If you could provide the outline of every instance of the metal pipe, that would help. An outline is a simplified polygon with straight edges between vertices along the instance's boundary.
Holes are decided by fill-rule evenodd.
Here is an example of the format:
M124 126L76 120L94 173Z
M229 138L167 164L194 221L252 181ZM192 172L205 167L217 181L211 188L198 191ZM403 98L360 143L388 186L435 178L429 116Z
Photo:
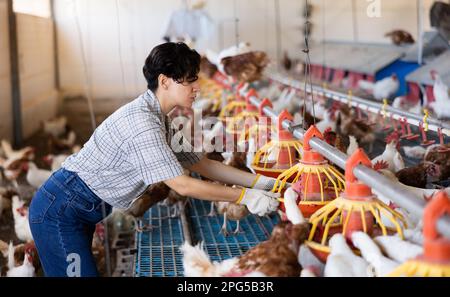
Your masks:
M423 64L423 8L422 4L423 4L422 0L417 0L417 8L418 28L418 64L421 65Z
M421 116L416 114L394 108L391 106L386 106L387 117L393 116L394 119L399 119L406 118L409 123L418 126L421 121L423 120ZM349 102L348 95L337 91L327 90L320 86L313 85L313 92L316 94L325 96L333 100L347 103ZM383 109L383 104L367 100L353 95L351 101L352 106L366 107L370 112L376 113ZM299 81L291 79L287 79L276 74L272 74L267 76L272 80L291 87L304 91L304 85ZM450 124L432 118L428 118L429 130L437 132L438 128L442 128L442 133L450 137Z
M59 66L58 45L58 39L57 28L55 12L55 0L51 0L50 3L51 12L52 24L53 46L54 53L54 57L55 85L55 89L59 92L61 88L60 87L60 75Z
M402 186L370 168L360 165L353 170L354 175L361 181L378 192L392 200L397 204L410 212L414 216L422 219L425 203L421 198L416 196L415 193L406 191ZM314 137L309 142L311 147L340 168L345 169L348 156L338 150L334 147L319 139ZM283 128L291 132L296 139L303 140L305 131L299 127L294 125L291 121L285 120L282 124ZM450 239L450 218L447 214L437 222L437 230L443 235ZM274 121L277 121L278 115L269 107L264 107L262 111ZM249 99L250 103L256 106L260 106L261 101L256 97L252 95ZM243 91L241 95L245 96L248 91Z
M17 29L16 15L13 9L13 0L8 0L7 3L8 17L9 39L10 70L11 80L11 94L12 108L13 142L16 147L21 147L23 142L22 127L21 97L20 79L19 56L18 48Z

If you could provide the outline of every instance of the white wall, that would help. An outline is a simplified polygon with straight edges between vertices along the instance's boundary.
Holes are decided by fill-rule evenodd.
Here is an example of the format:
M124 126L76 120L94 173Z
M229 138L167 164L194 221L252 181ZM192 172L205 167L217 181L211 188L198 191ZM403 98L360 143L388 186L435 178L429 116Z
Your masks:
M11 140L12 136L12 118L11 116L12 112L11 99L10 74L9 51L8 17L6 0L0 0L0 120L0 138L6 138Z
M95 99L117 99L122 103L142 92L146 86L141 71L143 63L150 50L160 42L172 11L181 7L181 0L119 0L119 15L117 17L116 0L56 0L56 15L58 27L61 84L65 95L83 94L88 90ZM356 12L358 27L357 33L360 42L390 43L383 35L386 31L397 29L406 29L417 39L417 26L416 1L410 0L379 0L381 4L381 18L369 18L366 13L367 7L370 3L365 0L356 0ZM238 8L240 39L251 42L254 48L265 50L274 58L276 54L274 0L237 0ZM312 38L317 41L323 40L323 27L326 31L325 40L353 41L351 0L309 0L315 6L311 22L316 26ZM291 56L301 56L302 35L300 28L304 21L301 14L304 1L280 0L281 7L282 39L283 48L288 50ZM223 23L224 37L221 43L219 32L210 41L211 48L216 50L222 42L226 47L234 44L235 40L233 17L234 9L232 0L208 0L206 8L212 18L218 23ZM84 45L87 68L87 76L83 66L79 34L77 28L77 19L80 24L82 41ZM424 27L429 28L428 12L433 0L425 0ZM325 10L325 29L322 24Z
M13 8L14 12L18 13L35 15L36 16L45 17L47 18L51 16L50 4L50 0L13 0Z
M418 31L417 1L413 0L340 0L336 1L326 0L312 0L311 3L316 7L312 18L312 22L315 26L315 39L322 40L324 36L324 26L325 28L325 40L350 41L354 41L355 36L359 42L380 43L388 43L389 39L385 38L384 34L395 29L400 29L408 31L417 41ZM424 30L430 30L429 12L434 0L423 0L423 20ZM380 17L369 17L367 11L369 7L375 1L379 1L381 9L380 12ZM352 2L355 2L356 29L356 33L354 34Z
M58 105L58 95L55 88L54 56L52 28L52 20L49 18L45 18L24 14L17 14L17 28L19 59L19 65L21 96L22 121L23 129L23 137L28 137L39 129L42 121L52 118L57 113Z
M23 137L26 138L30 136L39 129L42 121L54 117L58 109L58 95L55 88L54 53L53 45L52 24L51 19L38 17L26 14L16 14L16 19L18 43L19 65L22 120L22 127ZM10 66L8 20L6 0L0 0L0 119L0 138L12 139L12 108Z

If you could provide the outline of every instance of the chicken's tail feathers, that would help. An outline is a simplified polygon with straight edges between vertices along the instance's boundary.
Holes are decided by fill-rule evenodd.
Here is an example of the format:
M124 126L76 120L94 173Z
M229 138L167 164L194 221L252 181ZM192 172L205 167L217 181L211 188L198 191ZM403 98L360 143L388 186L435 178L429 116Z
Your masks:
M203 248L203 243L193 246L186 241L180 248L181 252L183 253L183 257L184 275L187 277L195 277L214 276L210 274L214 271L214 266L209 257L206 253Z
M374 83L369 81L361 80L358 83L359 88L360 88L367 91L372 91L374 87Z
M14 268L15 266L15 262L14 255L15 249L12 241L10 241L8 251L8 269L10 270Z

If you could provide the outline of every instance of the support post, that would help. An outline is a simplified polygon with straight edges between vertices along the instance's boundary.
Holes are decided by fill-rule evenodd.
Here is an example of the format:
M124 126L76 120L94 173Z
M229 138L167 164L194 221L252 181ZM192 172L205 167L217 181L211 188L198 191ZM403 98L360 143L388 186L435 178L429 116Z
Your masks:
M18 47L17 32L16 15L13 10L13 0L7 0L8 20L9 42L10 67L11 83L12 112L13 118L13 143L16 148L22 146L23 141L22 136L22 127L21 104L20 79L19 70L19 58Z

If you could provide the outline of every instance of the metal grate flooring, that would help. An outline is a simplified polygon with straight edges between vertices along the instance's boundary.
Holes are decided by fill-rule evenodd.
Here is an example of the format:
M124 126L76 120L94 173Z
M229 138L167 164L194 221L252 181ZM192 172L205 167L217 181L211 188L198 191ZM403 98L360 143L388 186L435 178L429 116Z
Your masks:
M223 216L216 215L211 217L207 216L210 210L210 202L191 199L189 205L186 209L191 231L192 243L202 242L212 261L221 261L232 257L241 255L254 246L268 238L273 228L279 221L279 215L273 215L269 218L250 215L240 222L242 234L225 236L219 233L223 222ZM145 214L143 224L151 224L155 227L150 231L136 233L136 243L138 251L136 257L135 275L139 277L170 277L183 276L182 255L179 250L184 241L181 221L180 217L174 218L168 218L168 209L164 205L158 204L151 209ZM228 231L233 231L236 226L236 222L228 221Z
M221 261L232 257L241 255L254 246L268 238L274 226L279 222L279 215L274 215L270 218L263 217L261 218L253 215L249 215L240 221L240 225L242 233L235 235L224 236L220 231L223 221L223 215L218 215L210 217L208 215L210 209L210 202L193 199L191 199L192 206L189 210L189 214L191 221L193 242L203 242L206 250L212 261ZM227 230L231 233L236 227L236 222L232 221L227 221Z
M136 244L138 250L136 256L135 276L142 277L174 277L183 275L182 257L179 248L184 241L181 221L179 217L170 219L168 209L165 205L158 204L153 207L146 213L142 222L144 224L150 224L153 226L152 230L141 232L136 232Z

